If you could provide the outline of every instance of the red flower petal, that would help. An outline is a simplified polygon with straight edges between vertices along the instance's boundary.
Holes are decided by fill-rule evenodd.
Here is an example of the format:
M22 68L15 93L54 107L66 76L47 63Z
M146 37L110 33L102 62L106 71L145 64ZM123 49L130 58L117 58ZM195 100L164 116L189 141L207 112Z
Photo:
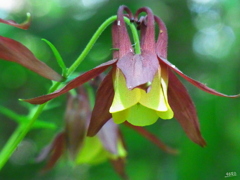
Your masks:
M159 63L156 55L148 51L142 51L142 53L140 56L139 54L133 55L133 53L129 53L122 57L122 59L121 57L117 63L117 67L121 70L124 75L125 76L128 89L133 89L137 87L139 87L152 81L159 67Z
M140 13L145 12L147 13L147 16L145 18L141 19L142 21L140 26L141 36L141 49L149 51L153 53L155 53L155 30L154 17L153 13L151 9L147 7L143 7L139 9L138 9L135 15L135 18L137 18L137 17Z
M156 44L156 51L159 56L165 58L167 58L167 50L168 38L167 31L166 27L164 23L159 17L155 16L155 20L157 23L159 27L159 33L158 38Z
M120 58L129 52L133 52L133 50L129 36L127 31L125 22L123 16L124 18L123 10L127 11L129 17L131 18L132 16L131 11L125 6L120 6L118 10L117 17L118 15L117 23L118 27L119 45L119 58Z
M114 70L111 70L105 78L101 84L97 92L96 98L95 105L93 110L91 119L87 134L89 136L94 136L108 120L110 120L112 116L109 110L113 100L114 92L113 88L112 71Z
M115 21L112 26L112 38L113 54L113 59L118 58L119 56L119 39L118 28L117 21Z
M46 78L57 81L61 81L62 80L62 76L57 73L44 63L36 58L31 51L20 43L14 40L0 36L0 58L5 60L14 62L20 64L25 67L33 71Z
M4 23L18 28L24 29L28 29L30 25L31 18L29 13L28 12L26 21L22 22L24 23L19 24L12 20L4 20L0 18L0 23Z
M110 66L118 60L112 60L110 61L109 61L100 65L93 69L79 76L70 82L64 87L63 88L56 91L50 94L34 98L30 99L24 99L22 100L30 103L33 104L42 104L65 93L72 89L77 87L88 81L97 76L105 70L106 70L106 68Z
M36 160L38 162L45 160L48 156L49 158L47 165L43 168L42 172L43 171L46 171L51 169L56 163L63 153L65 149L65 134L66 133L62 132L58 134L50 145L44 148L39 156Z
M127 180L129 179L125 171L125 158L116 158L118 159L111 160L111 162L116 172L120 175L123 180Z
M193 103L186 89L174 74L174 73L169 70L169 76L168 95L168 99L170 106L174 112L174 116L181 125L184 130L190 139L201 146L205 146L206 144L204 140L201 135L197 116L195 108Z
M233 98L240 97L240 94L236 95L226 95L222 93L218 92L215 90L211 88L210 88L203 84L198 81L195 80L191 78L183 73L175 66L168 61L168 60L161 57L159 57L161 61L167 65L173 70L189 82L200 89L208 93L219 96Z

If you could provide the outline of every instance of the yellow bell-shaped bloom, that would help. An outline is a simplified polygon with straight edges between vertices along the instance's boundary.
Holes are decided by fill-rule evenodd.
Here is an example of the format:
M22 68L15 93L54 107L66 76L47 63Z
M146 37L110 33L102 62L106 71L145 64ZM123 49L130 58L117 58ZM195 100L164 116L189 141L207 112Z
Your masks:
M163 70L158 69L157 73L155 75L148 92L140 88L136 88L132 90L129 90L126 85L126 80L120 69L117 68L113 78L114 80L114 90L115 92L113 102L110 108L110 113L112 113L112 116L115 123L121 123L126 120L130 123L137 126L144 126L152 124L156 122L159 117L163 119L169 119L173 118L173 112L168 103L167 94L167 72Z

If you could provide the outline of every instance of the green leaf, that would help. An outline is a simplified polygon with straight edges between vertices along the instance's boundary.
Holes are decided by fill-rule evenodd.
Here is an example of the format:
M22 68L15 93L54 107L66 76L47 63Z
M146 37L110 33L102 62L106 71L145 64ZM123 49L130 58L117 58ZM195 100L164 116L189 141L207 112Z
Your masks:
M45 39L41 39L45 42L46 42L51 49L58 63L62 70L63 76L65 77L67 70L66 66L59 52L53 44L49 41Z

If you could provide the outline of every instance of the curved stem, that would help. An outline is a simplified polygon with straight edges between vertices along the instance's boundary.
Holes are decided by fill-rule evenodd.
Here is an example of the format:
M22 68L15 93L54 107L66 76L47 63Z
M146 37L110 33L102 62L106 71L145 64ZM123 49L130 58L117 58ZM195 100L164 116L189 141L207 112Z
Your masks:
M139 36L136 28L134 24L130 22L130 20L128 18L124 17L125 22L128 24L131 30L133 38L134 44L135 54L141 54L141 49L140 45Z
M92 37L87 45L83 51L80 55L68 70L67 74L67 78L72 72L76 71L75 70L81 63L87 55L99 37L106 28L113 22L117 19L117 16L113 16L109 18L100 26Z
M2 168L8 160L19 144L30 130L37 119L42 112L43 112L44 108L47 104L48 103L43 103L45 104L39 105L31 111L36 111L29 114L33 114L31 119L28 122L20 124L11 136L6 144L2 150L0 154L0 171ZM83 51L77 59L66 72L66 79L72 73L76 70L76 69L81 63L87 55L99 37L106 28L107 27L113 22L117 19L117 16L113 16L109 18L98 28L98 29L89 42ZM135 43L135 47L136 53L140 53L140 48L138 36L137 31L135 27L130 21L129 19L125 18L125 22L129 25L133 34L134 41ZM49 93L53 92L58 89L58 88L61 84L61 82L56 82L50 87L49 92Z

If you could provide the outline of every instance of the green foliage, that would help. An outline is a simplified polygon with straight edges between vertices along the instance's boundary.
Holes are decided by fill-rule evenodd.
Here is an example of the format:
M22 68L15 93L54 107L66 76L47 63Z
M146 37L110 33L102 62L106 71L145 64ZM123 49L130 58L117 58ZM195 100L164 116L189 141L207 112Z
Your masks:
M41 39L45 42L46 42L51 49L54 54L55 57L57 61L59 66L61 67L63 76L66 77L67 69L65 64L60 54L54 45L49 41L45 39Z

